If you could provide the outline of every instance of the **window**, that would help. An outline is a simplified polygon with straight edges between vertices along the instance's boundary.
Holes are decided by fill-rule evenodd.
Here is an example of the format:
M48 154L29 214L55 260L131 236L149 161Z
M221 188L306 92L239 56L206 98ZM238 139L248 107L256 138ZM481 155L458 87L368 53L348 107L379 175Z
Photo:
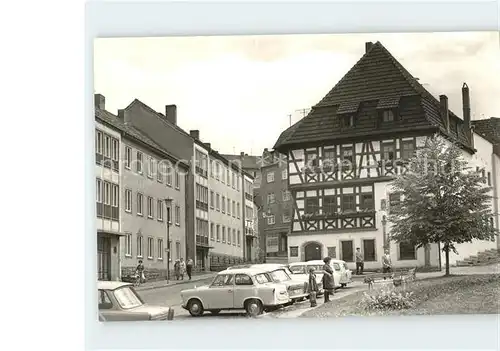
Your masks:
M236 229L233 229L232 240L233 247L234 246L236 246Z
M234 190L235 186L235 183L236 177L234 172L232 172L232 187Z
M136 165L136 169L137 173L142 174L142 168L143 156L142 152L138 151L137 150Z
M161 160L157 165L157 181L161 183L163 182L163 177L165 170L165 164Z
M102 203L102 183L101 179L96 179L96 199L97 203Z
M127 234L125 238L125 247L126 253L125 251L125 256L130 257L132 256L132 234Z
M226 174L225 171L225 167L223 166L221 166L221 182L224 183L225 183L225 178Z
M175 189L180 189L180 175L178 171L179 170L175 170Z
M227 244L231 245L231 228L227 228Z
M237 232L237 245L240 246L241 246L241 234L239 229Z
M119 142L117 139L113 138L112 141L112 159L115 161L119 161Z
M308 214L316 214L318 210L319 204L318 198L306 198L305 205L305 213Z
M290 257L296 257L300 256L298 254L298 246L291 246L289 247L290 253Z
M107 135L105 135L104 152L104 156L110 158L111 150L110 152L111 146L111 137Z
M227 213L230 217L231 213L231 200L229 199L227 199Z
M148 252L148 259L153 259L153 258L154 252L153 254L154 246L154 238L152 237L148 237L148 248L147 246Z
M104 204L106 205L110 205L110 183L106 182L104 182Z
M267 196L267 203L270 204L275 203L275 194L273 193L269 193Z
M159 221L163 221L163 201L161 200L157 200L157 218Z
M125 192L125 211L127 212L131 212L132 210L132 192L130 189L126 189Z
M372 261L376 261L375 244L375 240L373 239L364 239L363 241L362 239L363 245L362 251L363 250L364 261L368 262Z
M225 243L226 241L226 229L223 225L222 230L222 242Z
M230 172L229 168L227 171L226 180L227 178L227 184L230 188L231 185Z
M219 211L220 211L220 195L218 194L216 194L216 210Z
M267 183L275 182L274 181L274 172L271 172L267 173Z
M361 202L360 204L360 208L363 209L369 210L374 209L374 205L373 196L372 194L361 194L360 197Z
M181 244L180 242L176 242L176 259L180 259L182 255L181 254Z
M343 194L342 197L342 209L344 212L355 211L356 209L355 196L352 194Z
M283 201L289 201L290 199L290 192L287 190L282 190L282 197Z
M341 127L344 128L349 128L354 127L354 115L345 115L340 117Z
M180 206L176 205L175 208L175 224L178 226L180 226Z
M236 215L236 204L234 200L232 202L232 209L231 214L232 212L232 217L235 217Z
M143 236L141 235L140 234L137 238L137 256L138 258L142 258L143 256Z
M413 141L402 141L402 144L401 157L403 160L407 160L412 158L414 154L415 149Z
M211 286L216 286L214 287L221 286L233 285L233 278L234 276L230 274L223 274L225 275L220 274L216 276L216 277L212 283Z
M403 243L399 243L399 260L416 260L416 253L415 246L410 243L405 243L401 242Z
M241 204L237 203L237 217L239 220L240 216L240 205Z
M263 273L255 275L255 279L259 284L263 284L267 283L272 282L269 276Z
M307 151L305 155L305 161L306 167L316 167L319 165L318 162L318 158L317 151Z
M98 290L98 308L101 309L111 309L113 308L113 304L111 300L110 300L107 292L103 290Z
M137 195L137 214L142 216L143 214L143 194L139 193Z
M164 249L163 244L163 239L159 238L158 239L157 251L157 256L158 260L162 260L163 258L163 253Z
M215 162L215 170L216 168L215 175L216 179L219 180L220 178L220 164L217 162Z
M322 167L324 172L330 172L334 170L334 166L336 162L335 150L329 150L325 149L323 152L323 162Z
M235 285L253 285L253 282L249 275L243 274L236 274L235 277Z
M324 196L323 201L323 213L330 215L332 215L337 212L337 201L335 196Z
M118 185L114 184L111 185L112 189L112 194L111 205L114 209L114 213L112 208L112 213L111 217L114 219L118 219L119 213L118 215L119 193L119 189Z
M169 162L166 166L166 184L167 186L171 186L172 184L172 174L173 168L171 164Z
M212 208L213 210L214 206L214 191L210 191L210 208Z
M385 110L383 111L382 112L382 122L386 123L387 122L393 122L394 120L394 112L391 110Z
M282 180L287 180L288 177L287 170L283 170L282 173Z
M392 212L397 209L397 208L400 204L401 200L401 194L399 193L393 193L389 194L389 211ZM392 211L391 209L392 207Z
M154 169L154 165L155 161L152 157L149 157L148 168L148 175L147 173L148 178L153 178Z
M223 213L225 213L225 207L226 203L225 196L222 196L222 204L221 208L222 206L221 211Z
M221 238L220 237L220 225L216 225L216 241L219 242L220 242Z
M240 185L241 179L239 173L237 176L237 190L239 193L240 189Z
M102 132L96 130L96 135L95 133L96 139L96 153L102 155L102 150L103 136Z
M154 213L153 210L153 198L148 196L147 201L147 210L148 218L153 218Z
M350 167L354 167L355 163L354 164L353 152L352 148L347 148L342 150L342 163L346 168Z
M383 144L382 147L382 159L385 160L394 160L395 158L395 149L393 144Z
M211 240L215 240L215 225L216 224L212 223L210 225L210 238Z
M268 225L274 225L275 223L275 216L273 213L272 215L268 215L267 217L267 221Z
M131 168L132 158L132 149L129 147L125 147L125 163L124 167L127 169L129 169Z
M491 186L492 185L491 178L491 172L488 172L487 174L487 178L488 186Z
M289 223L291 220L290 211L288 209L284 209L282 221L284 222L282 223Z

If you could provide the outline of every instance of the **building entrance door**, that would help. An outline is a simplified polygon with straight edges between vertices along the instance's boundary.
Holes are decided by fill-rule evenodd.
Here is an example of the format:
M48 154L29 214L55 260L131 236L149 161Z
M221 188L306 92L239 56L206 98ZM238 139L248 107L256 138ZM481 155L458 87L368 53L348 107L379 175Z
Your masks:
M196 265L198 269L204 271L205 269L205 250L201 249L197 249L196 252Z
M316 260L321 260L321 246L320 244L315 242L310 242L312 243L307 244L304 249L305 253L305 261Z
M97 245L97 260L98 280L107 280L105 281L111 280L110 274L111 272L110 266L111 258L111 251L110 238L98 236L97 239L98 240Z

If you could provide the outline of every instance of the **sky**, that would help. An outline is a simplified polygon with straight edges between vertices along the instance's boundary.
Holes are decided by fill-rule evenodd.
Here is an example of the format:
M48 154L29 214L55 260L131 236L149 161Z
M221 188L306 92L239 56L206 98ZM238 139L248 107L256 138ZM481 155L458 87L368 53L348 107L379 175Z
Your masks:
M272 148L280 133L303 116L302 110L317 104L363 55L366 41L380 41L404 67L437 97L441 94L448 95L450 110L462 117L461 88L464 81L470 88L472 119L480 119L495 116L500 118L500 33L488 32L463 32L459 33L295 35L126 38L96 38L94 45L94 92L106 96L106 110L116 114L117 110L125 107L136 98L159 112L165 113L165 105L177 104L177 123L186 131L197 129L203 142L210 142L213 148L224 154L260 154L264 148Z

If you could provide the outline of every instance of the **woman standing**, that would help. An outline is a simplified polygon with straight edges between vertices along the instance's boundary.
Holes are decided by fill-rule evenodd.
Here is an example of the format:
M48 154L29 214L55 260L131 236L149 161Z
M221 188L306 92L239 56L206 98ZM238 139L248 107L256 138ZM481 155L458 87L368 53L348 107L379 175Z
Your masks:
M330 301L330 295L333 295L335 287L333 275L333 270L331 266L330 267L331 258L329 257L325 257L323 261L325 263L323 267L324 274L322 279L324 292L324 301L325 303Z

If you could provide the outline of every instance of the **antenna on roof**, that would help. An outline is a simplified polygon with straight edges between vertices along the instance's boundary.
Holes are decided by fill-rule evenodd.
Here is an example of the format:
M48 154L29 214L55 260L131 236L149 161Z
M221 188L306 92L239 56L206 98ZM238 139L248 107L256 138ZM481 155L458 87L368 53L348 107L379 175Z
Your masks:
M234 146L233 147L233 154L236 154L236 151L234 150L236 150Z
M309 108L306 108L302 109L296 110L296 112L300 112L302 114L302 118L304 118L310 110Z
M292 123L292 115L290 114L288 115L289 119L289 124L291 127Z

